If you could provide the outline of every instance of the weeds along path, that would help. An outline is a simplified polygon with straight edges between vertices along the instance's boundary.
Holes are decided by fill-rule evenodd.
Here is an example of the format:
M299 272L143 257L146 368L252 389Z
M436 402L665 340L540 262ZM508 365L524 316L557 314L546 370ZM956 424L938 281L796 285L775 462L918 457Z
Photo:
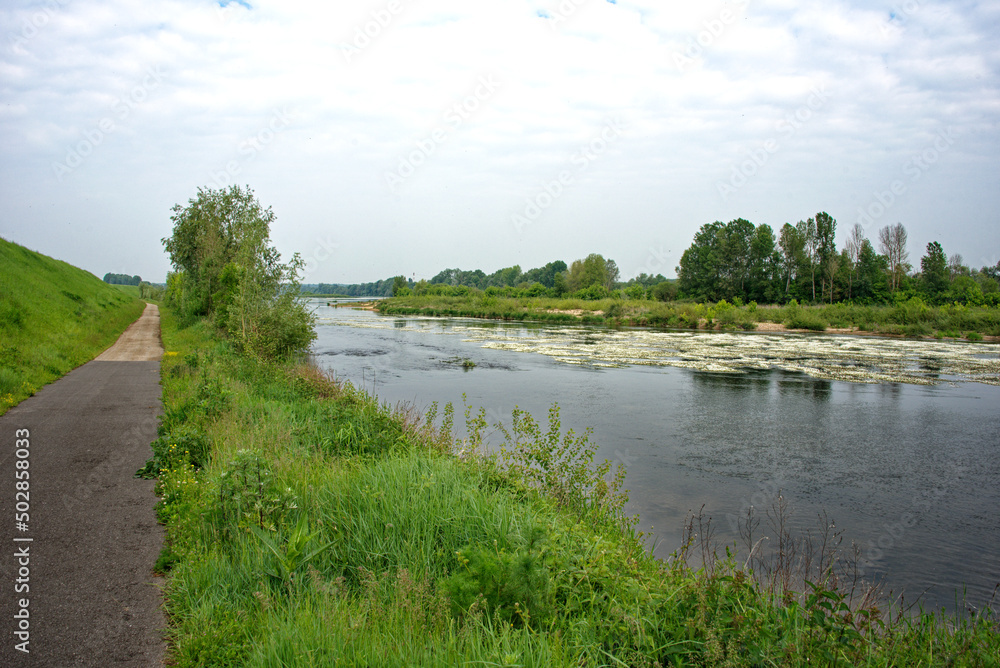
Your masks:
M158 583L151 571L162 545L163 531L155 519L153 481L136 479L132 474L147 461L161 411L159 313L155 305L147 305L144 313L108 351L45 388L0 417L0 581L0 666L160 666L164 652L161 630L166 626Z

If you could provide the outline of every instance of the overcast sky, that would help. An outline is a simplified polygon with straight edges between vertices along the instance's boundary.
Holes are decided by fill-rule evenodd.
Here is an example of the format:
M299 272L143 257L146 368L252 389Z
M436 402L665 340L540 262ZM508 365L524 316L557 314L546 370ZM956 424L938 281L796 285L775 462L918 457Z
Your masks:
M491 271L517 263L524 269L598 252L617 261L624 280L642 271L670 275L701 224L741 217L776 229L826 210L838 221L838 248L859 219L873 241L882 226L902 221L909 233L911 263L917 265L927 243L936 240L974 267L1000 262L1000 2L751 0L709 2L573 0L394 0L317 2L266 0L226 4L196 0L5 0L1 9L0 236L96 273L126 273L161 282L170 265L159 240L171 233L171 207L195 196L198 188L248 183L276 215L271 238L284 257L299 251L308 262L308 282L365 282L398 274L427 279L446 266Z

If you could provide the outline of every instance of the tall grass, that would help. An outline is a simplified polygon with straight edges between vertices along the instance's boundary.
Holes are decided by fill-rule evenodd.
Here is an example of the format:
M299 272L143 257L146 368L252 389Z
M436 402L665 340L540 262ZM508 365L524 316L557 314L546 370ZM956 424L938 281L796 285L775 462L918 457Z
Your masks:
M825 331L832 328L889 335L926 336L979 339L983 336L1000 336L1000 308L959 305L929 306L917 297L895 305L859 305L846 303L810 306L800 305L794 301L786 305L730 304L724 301L714 304L618 299L589 300L544 298L508 298L474 293L466 296L423 295L392 298L379 302L377 309L385 314L484 318L501 320L600 324L689 329L687 328L757 330L758 323L769 322L780 324L791 330Z
M727 554L696 570L680 555L665 561L653 559L622 509L623 494L607 466L592 466L588 435L564 432L554 409L546 429L515 413L501 457L479 455L476 447L485 424L483 415L466 411L467 441L455 442L450 434L455 410L446 406L439 426L393 410L350 386L337 384L309 366L263 364L237 356L202 323L183 328L167 310L162 319L167 354L162 365L165 413L151 468L158 475L159 515L168 526L168 543L159 565L171 571L166 593L171 663L178 666L479 665L509 666L676 665L994 665L1000 648L994 618L986 614L963 619L924 617L878 626L870 606L862 616L827 579L797 595L758 584L749 562Z
M141 314L144 303L118 290L85 271L0 238L0 415L41 387L93 358L113 343L125 328Z

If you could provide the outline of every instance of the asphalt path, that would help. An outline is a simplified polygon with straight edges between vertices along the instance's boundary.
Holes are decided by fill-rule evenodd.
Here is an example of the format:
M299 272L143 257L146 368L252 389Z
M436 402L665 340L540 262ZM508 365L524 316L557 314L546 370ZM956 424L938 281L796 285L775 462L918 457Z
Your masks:
M163 530L155 520L153 482L132 477L151 455L150 444L156 437L157 419L161 412L159 313L155 305L147 305L144 313L107 352L46 387L0 417L0 645L0 667L162 666L164 654L161 579L151 573L163 541Z

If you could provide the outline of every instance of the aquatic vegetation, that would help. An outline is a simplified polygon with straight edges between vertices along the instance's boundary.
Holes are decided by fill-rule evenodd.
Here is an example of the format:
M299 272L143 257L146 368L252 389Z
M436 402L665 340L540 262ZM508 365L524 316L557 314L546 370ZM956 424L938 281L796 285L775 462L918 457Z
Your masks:
M638 365L686 368L704 372L741 373L751 370L774 369L801 373L819 379L866 383L901 383L928 385L944 382L974 382L1000 386L1000 350L960 341L932 340L908 340L846 335L760 334L691 331L673 332L557 326L479 324L467 321L443 321L430 318L416 318L406 320L404 327L434 334L456 334L485 348L546 355L562 363L600 368ZM374 328L401 328L397 319L380 318L336 323L343 326Z

